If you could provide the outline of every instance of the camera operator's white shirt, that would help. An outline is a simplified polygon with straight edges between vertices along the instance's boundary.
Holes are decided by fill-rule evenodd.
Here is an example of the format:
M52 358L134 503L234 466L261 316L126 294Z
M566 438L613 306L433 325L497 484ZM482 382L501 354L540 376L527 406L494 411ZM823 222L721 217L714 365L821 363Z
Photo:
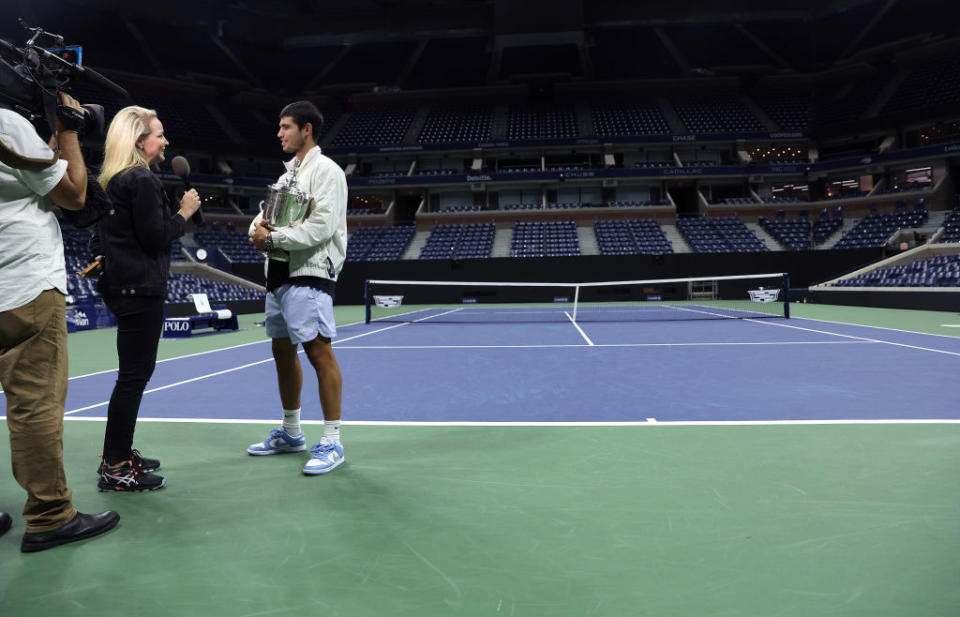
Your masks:
M52 207L43 197L57 186L67 170L67 161L60 160L39 172L16 170L0 162L0 291L0 312L18 308L32 301L44 291L55 288L66 295L66 276L62 235ZM0 140L9 146L17 144L29 149L30 155L52 158L53 154L26 119L14 111L0 108Z

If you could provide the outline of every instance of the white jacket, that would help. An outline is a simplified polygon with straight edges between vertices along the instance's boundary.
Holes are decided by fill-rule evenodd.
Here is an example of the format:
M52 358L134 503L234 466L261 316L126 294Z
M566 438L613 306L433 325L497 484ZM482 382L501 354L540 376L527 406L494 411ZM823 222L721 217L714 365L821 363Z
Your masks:
M322 154L318 145L307 152L297 172L296 186L310 197L309 215L298 227L276 229L272 234L274 246L289 251L289 276L312 276L336 281L345 261L347 244L347 185L344 172L334 161ZM294 168L295 158L284 164L288 171L277 181L284 185ZM250 225L249 232L252 236L256 225L262 218L262 211Z

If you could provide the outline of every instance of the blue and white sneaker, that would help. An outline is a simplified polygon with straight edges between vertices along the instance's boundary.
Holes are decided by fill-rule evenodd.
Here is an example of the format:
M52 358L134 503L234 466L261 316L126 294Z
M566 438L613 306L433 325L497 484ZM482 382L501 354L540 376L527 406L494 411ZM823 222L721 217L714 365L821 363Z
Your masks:
M303 452L306 448L304 435L302 432L297 436L292 436L288 434L281 428L274 428L270 433L268 437L264 442L252 444L246 449L249 455L270 455L284 453Z
M315 475L326 474L345 462L344 452L342 444L322 439L320 442L311 447L311 457L304 467L302 472L306 475Z

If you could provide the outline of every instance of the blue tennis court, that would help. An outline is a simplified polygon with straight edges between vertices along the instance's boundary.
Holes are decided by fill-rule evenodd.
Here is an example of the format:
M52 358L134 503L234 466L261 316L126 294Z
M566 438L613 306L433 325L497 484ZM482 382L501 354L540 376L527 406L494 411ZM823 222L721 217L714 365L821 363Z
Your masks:
M481 309L483 318L454 323L430 320L448 309L433 309L411 323L375 323L341 326L335 345L344 377L344 417L347 422L688 422L954 419L960 417L954 397L944 385L953 381L960 361L960 338L793 318L624 321L515 320L521 308ZM141 405L141 418L187 418L275 420L277 403L274 368L267 341L160 362ZM72 379L66 409L71 417L102 417L115 374L109 372ZM305 402L310 402L310 380L305 385Z

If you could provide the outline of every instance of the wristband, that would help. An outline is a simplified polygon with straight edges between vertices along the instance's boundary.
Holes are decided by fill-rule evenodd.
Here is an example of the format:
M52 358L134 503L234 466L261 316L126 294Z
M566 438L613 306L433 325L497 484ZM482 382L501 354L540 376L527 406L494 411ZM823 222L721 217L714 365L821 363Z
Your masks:
M274 243L271 232L267 232L264 242L264 247L267 252L274 250Z

